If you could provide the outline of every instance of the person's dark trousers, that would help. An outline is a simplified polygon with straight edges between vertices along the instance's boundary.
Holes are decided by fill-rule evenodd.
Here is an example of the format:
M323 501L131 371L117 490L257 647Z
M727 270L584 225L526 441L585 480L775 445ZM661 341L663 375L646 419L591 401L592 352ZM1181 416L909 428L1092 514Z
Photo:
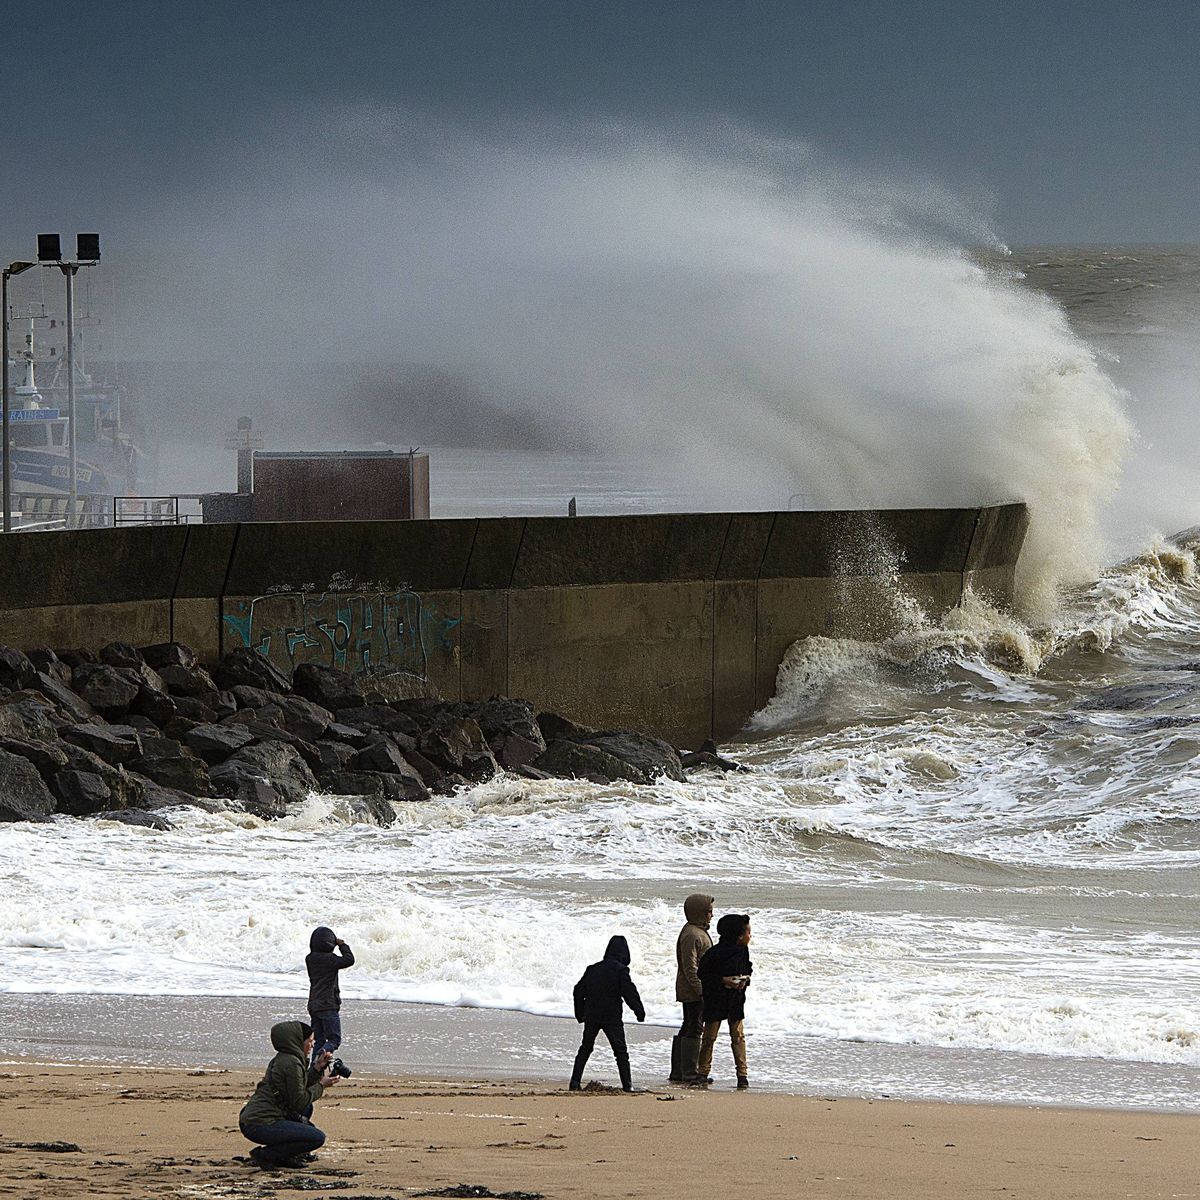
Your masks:
M581 1083L583 1071L593 1049L597 1035L602 1030L611 1046L618 1069L623 1089L627 1091L632 1088L630 1064L623 1023L618 1021L602 1025L590 1022L585 1023L581 1045L575 1060L571 1081L571 1088L578 1088Z
M317 1150L326 1141L324 1132L309 1123L285 1120L266 1124L243 1124L239 1127L244 1137L262 1147L254 1156L256 1160L275 1165L289 1165L299 1157Z
M683 1018L678 1036L700 1038L703 1032L703 1001L682 1002Z
M314 1036L313 1061L324 1051L337 1052L342 1040L340 1012L335 1010L311 1014L313 1032Z

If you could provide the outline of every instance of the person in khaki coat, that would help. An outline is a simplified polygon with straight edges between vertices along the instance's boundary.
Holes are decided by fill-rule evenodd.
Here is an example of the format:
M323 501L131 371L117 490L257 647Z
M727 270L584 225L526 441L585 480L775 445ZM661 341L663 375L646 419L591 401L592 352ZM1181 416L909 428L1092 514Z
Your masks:
M687 896L683 906L687 922L678 935L676 950L677 963L676 996L683 1008L683 1019L679 1034L673 1037L671 1081L690 1084L701 1083L698 1068L703 1028L703 991L698 972L699 960L713 945L708 929L712 921L714 900L713 896L698 893Z

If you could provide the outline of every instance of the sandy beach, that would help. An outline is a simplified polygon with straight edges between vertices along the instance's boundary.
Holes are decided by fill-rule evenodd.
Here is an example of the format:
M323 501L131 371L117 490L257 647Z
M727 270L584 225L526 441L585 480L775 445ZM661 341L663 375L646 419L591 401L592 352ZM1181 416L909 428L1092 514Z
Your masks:
M713 1192L760 1197L1032 1197L1036 1198L1197 1197L1199 1116L816 1098L662 1089L628 1096L606 1090L573 1094L545 1084L448 1082L396 1077L354 1077L320 1102L316 1118L330 1140L308 1172L263 1173L244 1158L249 1145L236 1133L236 1112L256 1082L257 1072L43 1065L27 1063L5 1069L0 1109L0 1195L40 1200L92 1197L287 1197L321 1192L351 1200L422 1195L539 1195L545 1197L692 1197Z

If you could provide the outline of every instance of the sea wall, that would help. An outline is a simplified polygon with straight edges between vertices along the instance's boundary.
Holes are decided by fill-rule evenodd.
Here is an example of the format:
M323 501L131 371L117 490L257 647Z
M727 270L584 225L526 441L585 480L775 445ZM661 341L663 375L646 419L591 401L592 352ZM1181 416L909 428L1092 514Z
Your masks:
M209 662L234 646L250 645L284 668L315 660L351 670L397 672L449 699L520 695L586 724L641 727L685 745L733 733L772 696L777 668L790 643L812 633L879 639L903 620L898 590L935 616L956 605L968 584L1004 604L1012 599L1014 572L1028 520L1023 504L983 508L833 512L732 513L147 527L0 537L0 643L26 648L183 641Z

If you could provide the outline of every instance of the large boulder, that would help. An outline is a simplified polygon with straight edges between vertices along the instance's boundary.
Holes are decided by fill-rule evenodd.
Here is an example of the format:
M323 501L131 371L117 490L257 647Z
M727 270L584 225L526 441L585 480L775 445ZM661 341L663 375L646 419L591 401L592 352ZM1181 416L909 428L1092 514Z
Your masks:
M33 764L24 757L0 749L0 821L44 821L55 811L56 805L54 796Z
M196 696L176 695L172 697L177 717L199 723L208 723L215 722L218 718L216 706L211 701L221 694L214 691L202 696Z
M165 693L143 688L132 704L127 719L134 715L148 719L155 726L160 729L165 728L179 713L175 700Z
M256 743L267 744L279 743L292 747L309 766L314 768L322 763L321 755L316 746L288 732L277 725L258 720L255 714L242 711L219 724L235 727L242 727L249 732Z
M68 761L63 749L53 742L41 741L29 741L14 737L0 736L0 750L20 756L31 763L45 781L58 771L66 768Z
M388 705L392 709L409 717L419 725L427 724L439 714L450 710L451 706L445 701L433 697L424 696L390 701Z
M277 819L286 815L290 800L272 784L257 780L251 780L239 790L238 800L244 811L265 820Z
M404 746L402 751L407 762L419 775L427 788L432 792L444 793L452 791L455 786L466 781L456 773L448 773L429 760L414 747Z
M374 797L386 802L406 802L427 800L430 793L411 769L405 773L361 771L332 772L323 778L322 787L325 792L336 795ZM396 817L393 811L390 819L376 822L382 824L391 824Z
M538 713L537 724L547 745L554 740L587 740L595 731L588 727L577 724L558 714L550 712Z
M370 824L385 827L393 825L398 820L392 798L380 793L346 795L344 801L355 823Z
M228 809L227 799L222 797L196 796L161 785L148 778L136 776L144 791L142 807L149 810L156 810L183 807L194 807L209 812L219 812Z
M278 701L280 694L260 688L247 685L237 685L229 689L228 693L234 700L237 709L259 710Z
M213 768L210 774L212 786L217 795L228 798L247 812L264 819L273 819L285 815L289 804L294 800L272 781L261 766L232 758Z
M531 766L556 778L586 779L598 783L609 783L617 781L636 783L646 782L642 773L620 759L600 748L584 743L559 739L550 742L546 749Z
M238 750L250 744L253 740L253 734L244 726L207 723L192 728L183 735L184 744L209 764L214 765L224 761Z
M37 669L31 660L20 650L6 646L0 646L0 687L13 691L27 688L36 677Z
M272 664L264 655L248 648L238 648L223 656L213 673L220 687L224 689L231 689L240 685L246 685L285 695L290 689L290 682L287 676Z
M337 710L337 723L363 729L364 731L379 730L390 733L399 733L415 739L420 735L420 724L410 716L387 705L366 705Z
M269 783L291 803L302 803L313 792L319 790L317 781L308 765L295 747L284 742L273 741L256 743L241 749L210 773L214 789L224 796L232 793L220 790L228 782L236 789L239 779L256 777Z
M65 716L77 722L89 721L96 716L95 710L56 675L39 670L29 687L50 701Z
M56 679L61 683L69 687L72 681L72 670L70 666L62 661L52 649L46 648L37 648L26 652L27 656L39 673L46 674Z
M418 738L417 750L442 770L459 774L470 780L480 781L488 779L498 773L499 767L478 725L473 718L457 716L449 711L441 711L421 732Z
M147 828L152 830L165 832L173 829L171 822L160 813L141 810L114 810L97 812L91 815L93 820L106 820L135 827Z
M85 816L112 809L113 796L103 776L94 772L68 770L58 772L53 778L50 785L56 798L59 811L76 816Z
M146 664L160 672L164 667L175 666L190 668L198 665L198 656L190 647L176 642L167 642L141 647L141 655Z
M382 739L359 751L348 764L352 772L371 773L390 777L392 782L382 785L390 798L408 801L428 799L429 793L425 780L394 744Z
M533 762L547 747L532 705L528 700L493 698L487 701L463 703L455 706L457 711L475 720L499 765L508 770L514 771Z
M337 741L323 740L315 743L315 748L319 756L319 761L314 767L319 779L323 779L323 772L338 771L345 769L355 754L354 749L348 745Z
M61 739L90 751L112 766L128 763L142 753L141 738L133 728L127 725L104 725L90 723L67 726L60 733Z
M532 741L544 743L533 704L527 700L493 697L489 700L462 702L453 706L460 715L473 717L484 736L490 743L493 738L510 734L518 734Z
M134 646L121 642L114 642L106 645L99 652L100 661L108 665L132 670L138 675L145 687L152 691L161 692L165 690L164 683L159 674L147 664L140 652Z
M649 783L664 776L675 781L683 781L686 777L677 751L663 740L644 734L631 731L621 730L594 734L588 737L586 744L599 749L624 762L639 773L642 782Z
M395 823L397 817L392 802L428 797L412 793L411 783L393 775L362 771L332 772L322 779L323 790L327 793L358 802L357 809L374 824L388 826ZM352 811L357 807L352 802Z
M426 680L402 670L394 669L387 665L375 666L367 675L361 677L361 684L367 695L368 703L384 702L389 704L423 698L435 698L438 694L436 688Z
M139 736L158 737L162 731L153 721L137 713L131 713L124 720L124 726L133 729Z
M132 770L162 786L194 796L208 796L212 789L208 771L203 761L189 749L168 738L146 739L141 755L128 764Z
M333 720L333 713L318 703L297 695L278 698L277 705L280 710L279 722L284 730L308 742L313 742L322 737Z
M67 759L67 770L74 772L98 776L106 787L109 799L103 807L117 809L140 807L144 797L144 788L141 782L127 771L123 766L112 766L90 751L71 742L61 742L60 746Z
M680 754L680 762L685 771L710 769L725 772L749 773L752 769L745 764L727 758L720 755L714 742L710 739L706 739L697 751Z
M121 642L111 642L101 648L98 652L98 657L101 662L112 666L129 668L137 670L146 664L144 657L136 648L129 644Z
M74 669L73 678L74 691L100 714L109 719L118 719L128 713L143 686L143 682L138 672L131 668L85 663Z
M366 731L358 727L335 721L328 726L325 732L325 738L359 748L367 742L369 736Z
M293 672L292 688L296 694L331 711L347 708L361 707L366 703L363 691L353 677L345 671L326 665L311 662L298 665Z
M68 722L62 719L46 698L29 692L18 692L6 697L0 697L0 734L32 741L55 742L58 728Z
M73 671L80 666L87 664L96 664L100 661L96 653L84 648L59 649L56 656Z
M159 675L168 693L174 697L204 698L219 691L213 678L202 666L192 666L168 665L159 670Z

